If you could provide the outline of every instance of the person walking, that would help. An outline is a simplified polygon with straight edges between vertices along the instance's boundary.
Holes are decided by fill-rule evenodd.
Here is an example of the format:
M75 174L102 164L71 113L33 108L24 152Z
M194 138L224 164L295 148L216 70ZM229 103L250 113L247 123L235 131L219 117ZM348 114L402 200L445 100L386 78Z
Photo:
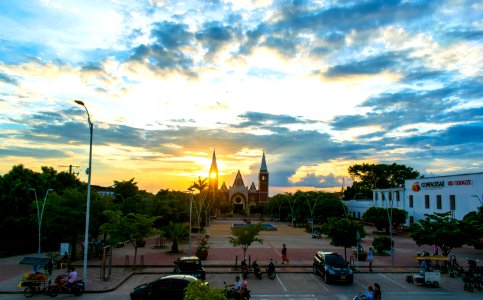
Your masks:
M283 244L282 255L282 263L283 265L285 261L286 261L288 265L289 261L287 254L287 249L285 244Z
M372 271L372 266L374 258L374 251L372 247L370 247L368 251L367 259L369 263L369 271L372 272L373 270Z
M380 286L378 283L374 283L374 300L382 300L382 294Z

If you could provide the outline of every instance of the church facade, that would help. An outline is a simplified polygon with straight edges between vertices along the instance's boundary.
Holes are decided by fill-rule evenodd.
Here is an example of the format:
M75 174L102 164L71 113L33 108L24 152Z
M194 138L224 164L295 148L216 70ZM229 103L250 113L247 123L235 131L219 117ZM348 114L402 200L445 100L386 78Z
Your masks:
M227 203L232 207L233 211L237 212L259 204L265 204L268 202L269 186L269 173L268 171L264 151L262 157L261 164L258 176L258 189L253 181L250 186L251 187L245 186L242 176L239 170L238 171L232 186L228 187L224 181L220 188L218 188L218 169L216 161L216 153L213 151L212 163L210 168L209 177L209 190L216 195L217 200L221 203Z

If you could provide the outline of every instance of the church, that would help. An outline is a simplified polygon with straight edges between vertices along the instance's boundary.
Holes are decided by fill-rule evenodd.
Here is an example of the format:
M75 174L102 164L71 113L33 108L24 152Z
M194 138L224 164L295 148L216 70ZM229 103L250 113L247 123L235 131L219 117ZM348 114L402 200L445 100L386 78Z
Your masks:
M262 156L260 169L258 176L258 190L253 181L249 187L245 186L239 169L236 175L233 185L228 188L224 181L220 189L218 186L218 169L216 161L216 154L214 150L209 175L209 186L210 192L216 194L217 198L220 203L228 203L231 205L234 212L238 212L258 204L265 204L268 202L269 184L269 173L268 171L264 151Z

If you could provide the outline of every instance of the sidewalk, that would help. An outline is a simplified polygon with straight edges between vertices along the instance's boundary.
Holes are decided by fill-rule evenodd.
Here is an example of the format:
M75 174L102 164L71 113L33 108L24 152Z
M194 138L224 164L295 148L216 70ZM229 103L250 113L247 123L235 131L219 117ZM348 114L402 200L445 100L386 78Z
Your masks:
M327 238L314 239L302 229L291 227L284 223L273 223L278 226L278 231L263 231L261 235L264 243L251 245L247 252L247 259L256 259L263 268L272 259L276 262L277 272L312 272L313 254L320 250L339 252L344 257L344 249L332 246ZM96 259L89 260L88 265L86 292L94 293L114 290L134 274L144 273L153 274L167 274L173 271L173 262L179 257L189 255L189 245L182 245L184 253L173 255L168 253L170 243L167 248L154 248L156 237L146 239L146 247L138 248L137 269L132 269L134 249L131 245L113 249L111 276L108 280L101 279L100 261ZM239 266L243 253L242 248L233 248L228 241L232 220L216 220L208 229L210 249L208 259L202 263L208 273L220 272L224 273L237 272L233 267L237 261ZM376 256L373 265L374 272L406 272L411 273L420 270L414 257L419 250L430 250L428 246L418 247L407 235L393 235L395 245L394 260L389 256ZM23 293L23 289L17 286L24 274L32 271L31 266L18 264L24 256L37 256L35 254L3 258L0 259L0 293ZM483 258L483 251L465 247L453 250L451 254L455 254L461 266L466 266L465 257L478 258ZM362 261L357 264L353 259L352 249L347 249L347 259L357 268L355 272L368 272L368 263ZM290 264L281 265L281 249L284 242L287 246ZM363 240L363 245L367 250L373 238L372 228L367 227L368 236ZM72 262L81 278L83 270L83 260ZM192 235L192 255L195 251L197 234ZM54 269L53 278L66 271ZM131 265L128 269L125 266L127 256Z

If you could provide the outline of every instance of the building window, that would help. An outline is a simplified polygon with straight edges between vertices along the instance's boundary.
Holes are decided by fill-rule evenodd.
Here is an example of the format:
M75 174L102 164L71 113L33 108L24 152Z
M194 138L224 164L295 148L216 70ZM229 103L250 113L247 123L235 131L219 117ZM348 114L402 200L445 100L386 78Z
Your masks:
M391 201L392 201L393 196L392 198L392 192L388 192L388 200Z
M377 201L379 197L379 193L377 192L373 195L375 195L375 200ZM354 198L355 198L355 197L354 196Z
M398 192L396 192L395 196L396 194L396 201L400 201L400 193Z
M436 198L437 204L436 202L437 208L438 209L442 209L442 199L441 195L437 195Z
M381 201L385 201L385 194L383 191L381 194Z
M451 211L455 210L455 195L450 195L450 210L453 210Z
M361 213L359 212L356 214L358 215L357 219L360 219L361 217Z
M412 208L413 208L413 195L409 195L409 207Z
M425 198L425 207L426 209L430 209L430 200L429 195L425 195L424 200Z
M409 223L412 224L414 223L414 216L410 216L409 219Z

